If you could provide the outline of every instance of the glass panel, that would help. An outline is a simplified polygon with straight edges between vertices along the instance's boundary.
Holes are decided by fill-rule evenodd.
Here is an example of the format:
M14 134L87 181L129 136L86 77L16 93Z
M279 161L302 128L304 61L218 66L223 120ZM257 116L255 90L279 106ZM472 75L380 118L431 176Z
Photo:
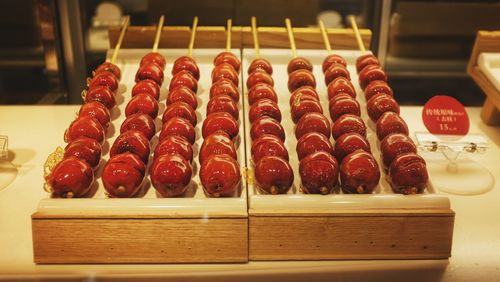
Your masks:
M21 0L17 1L4 1L0 10L0 104L27 104L64 102L64 97L62 89L62 84L56 52L57 46L54 21L54 8L52 1L42 1Z
M386 67L390 80L399 101L404 104L422 104L433 95L445 93L456 98L466 105L481 105L485 99L481 91L467 74L466 69L476 33L480 29L492 30L500 28L498 17L500 13L500 6L497 1L393 1L390 22Z

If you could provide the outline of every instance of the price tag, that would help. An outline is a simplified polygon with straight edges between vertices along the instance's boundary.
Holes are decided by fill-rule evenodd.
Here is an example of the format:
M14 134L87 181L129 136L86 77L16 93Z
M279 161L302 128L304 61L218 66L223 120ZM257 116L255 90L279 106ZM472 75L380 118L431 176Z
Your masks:
M463 105L456 99L450 96L438 95L430 99L425 105L422 112L422 119L425 126L430 133L438 135L465 135L468 133L470 125L469 119L466 111Z

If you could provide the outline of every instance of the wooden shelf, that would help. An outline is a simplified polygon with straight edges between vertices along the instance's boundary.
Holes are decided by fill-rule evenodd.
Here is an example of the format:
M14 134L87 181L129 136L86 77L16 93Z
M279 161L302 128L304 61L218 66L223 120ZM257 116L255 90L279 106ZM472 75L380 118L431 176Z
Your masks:
M225 48L226 32L224 27L201 26L197 28L196 37L195 48ZM154 39L155 27L142 27L132 26L127 29L122 48L151 48ZM260 46L262 48L289 48L289 42L287 33L285 27L258 27ZM187 48L191 32L189 27L167 27L163 26L159 48ZM324 44L319 28L293 28L297 48L302 49L324 49ZM357 50L358 46L352 29L327 29L330 40L333 49L353 50ZM238 48L253 47L253 41L250 27L240 27L236 26L232 28L232 48ZM115 46L118 38L120 29L116 27L109 29L109 33L110 49ZM360 31L365 46L370 46L371 38L372 34L370 30L362 29Z
M483 91L487 97L481 113L481 119L488 125L500 125L500 93L480 69L478 65L478 58L481 53L486 52L500 52L500 31L478 31L470 59L468 64L467 71L468 73Z

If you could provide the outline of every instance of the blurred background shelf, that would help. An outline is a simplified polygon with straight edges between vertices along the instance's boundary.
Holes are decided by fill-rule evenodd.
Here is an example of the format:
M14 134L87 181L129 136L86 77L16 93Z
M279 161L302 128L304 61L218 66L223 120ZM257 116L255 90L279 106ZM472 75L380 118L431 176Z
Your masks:
M117 26L124 15L131 15L131 25L153 25L161 14L166 14L166 26L189 26L194 16L199 16L201 26L224 26L226 18L232 18L234 25L246 26L250 25L250 17L256 15L260 26L284 26L284 17L290 17L295 27L316 27L318 17L329 27L349 27L346 17L354 14L360 27L372 30L373 36L370 48L379 58L390 76L390 82L402 104L423 104L426 98L441 92L453 96L466 105L481 105L485 99L483 93L466 74L466 65L471 51L475 33L478 29L487 30L499 29L500 2L488 0L476 1L468 0L411 1L397 0L310 0L306 1L298 0L146 0L140 1L118 0L110 2L99 0L22 0L14 2L4 2L0 14L0 104L81 103L80 91L85 85L85 77L104 60L108 44L107 28Z

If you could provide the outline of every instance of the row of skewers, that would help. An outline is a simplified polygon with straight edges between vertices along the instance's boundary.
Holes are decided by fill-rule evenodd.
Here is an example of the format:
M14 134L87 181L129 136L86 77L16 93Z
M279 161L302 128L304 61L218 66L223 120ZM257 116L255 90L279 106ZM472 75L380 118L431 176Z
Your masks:
M361 116L360 104L356 99L356 90L351 82L346 60L340 56L332 53L327 34L322 21L320 25L326 48L329 54L323 62L322 66L329 102L329 108L332 125L324 115L316 89L316 80L312 72L312 64L305 58L297 56L290 20L285 19L293 57L287 65L288 78L288 89L291 93L290 100L291 118L295 124L295 135L298 140L296 150L298 155L301 189L304 193L325 194L332 193L336 186L340 175L340 187L344 193L372 193L379 183L381 175L379 167L367 139L367 128ZM368 115L375 124L377 137L380 143L381 159L390 184L395 193L410 194L422 193L427 185L428 177L425 161L417 153L416 146L408 135L409 131L405 122L399 114L399 106L390 87L387 82L388 78L375 55L366 53L356 24L351 20L362 54L356 61L356 70L358 74L358 82L365 95ZM293 170L285 164L288 159L287 151L282 146L272 145L280 142L268 139L265 151L259 153L267 156L254 164L257 187L264 193L287 193L293 182ZM267 106L258 112L268 119L266 133L284 139L284 131L277 125L281 117L280 108ZM251 89L249 89L249 101L254 102ZM329 142L330 134L335 141L334 146Z
M328 90L330 116L333 122L332 128L321 107L311 64L307 59L297 56L291 24L288 18L286 22L294 58L288 64L291 117L296 124L295 131L302 191L306 193L330 194L336 185L340 173L341 188L346 193L371 193L379 180L378 167L366 138L366 127L360 117L360 110L344 59L334 54L328 56L322 65ZM100 161L105 129L110 120L109 110L115 106L115 96L121 74L115 62L128 22L122 28L119 40L110 62L104 63L96 69L85 93L83 105L78 118L69 127L64 139L69 143L64 151L61 163L49 157L46 175L46 188L56 196L67 197L82 197L88 192L93 181L94 172ZM158 114L158 101L164 77L165 59L157 51L163 20L162 16L156 33L153 51L142 58L132 93L132 97L125 110L126 119L120 129L120 135L110 149L110 159L105 166L102 177L107 194L112 197L131 197L137 195L143 182L150 153L150 140L155 135L154 120ZM239 130L239 87L240 60L230 52L231 21L228 21L228 34L226 50L215 58L207 114L202 127L203 143L200 150L200 180L206 194L214 197L234 195L241 182L240 166L237 159L235 140ZM166 109L162 117L163 125L150 169L151 182L162 197L181 196L186 190L192 177L193 144L196 139L195 131L197 102L196 97L200 69L191 57L197 21L196 17L187 56L180 57L174 62ZM399 116L399 107L387 82L387 78L374 54L367 54L358 58L356 65L359 75L359 84L364 91L370 118L377 122L377 134L382 144L381 149L384 167L389 169L389 175L394 191L407 194L421 192L427 181L424 160L416 154L416 147L408 136L407 126ZM252 24L257 57L249 67L246 85L249 89L252 154L257 185L263 193L287 193L293 182L293 175L286 147L277 95L273 88L272 69L270 62L260 57L255 19ZM398 162L391 171L393 159L404 153L414 153ZM364 49L357 27L353 26L363 54ZM328 51L332 52L323 25L322 31ZM360 165L365 169L363 174L353 174ZM334 148L329 141L331 133L336 141ZM406 176L417 171L421 177ZM402 172L406 158L409 164ZM409 183L415 179L420 179L419 183ZM67 174L72 174L68 183ZM62 152L58 150L59 160Z

